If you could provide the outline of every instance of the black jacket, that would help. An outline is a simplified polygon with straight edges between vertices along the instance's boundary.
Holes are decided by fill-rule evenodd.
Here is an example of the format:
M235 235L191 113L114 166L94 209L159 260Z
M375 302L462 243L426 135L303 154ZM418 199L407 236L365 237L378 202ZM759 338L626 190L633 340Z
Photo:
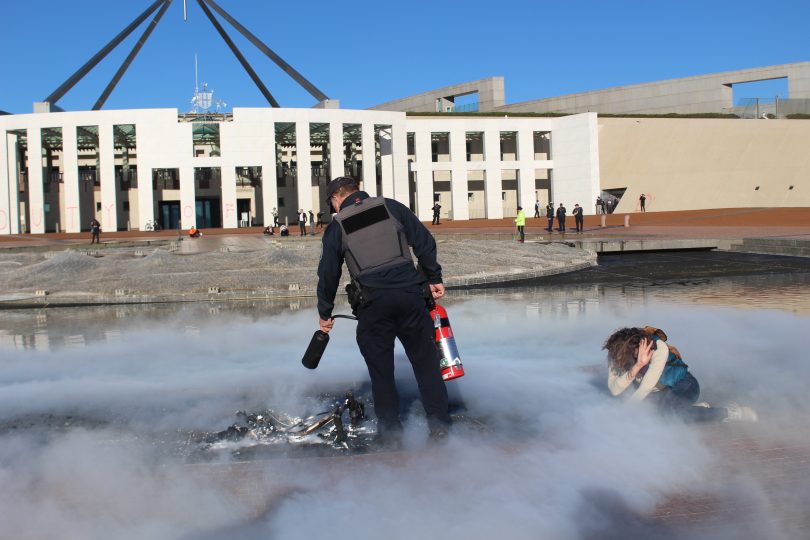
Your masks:
M423 284L427 281L432 284L442 283L441 267L437 261L435 240L431 234L410 209L397 201L386 198L386 204L392 216L403 225L408 244L411 246L424 274L420 273L413 264L407 263L364 276L361 285L372 288L398 288ZM342 231L336 220L332 220L324 232L322 243L322 252L317 272L318 276L317 294L319 316L324 320L331 318L335 298L342 274L344 258ZM353 204L356 199L365 199L370 196L365 192L359 191L348 196L341 206L341 209Z

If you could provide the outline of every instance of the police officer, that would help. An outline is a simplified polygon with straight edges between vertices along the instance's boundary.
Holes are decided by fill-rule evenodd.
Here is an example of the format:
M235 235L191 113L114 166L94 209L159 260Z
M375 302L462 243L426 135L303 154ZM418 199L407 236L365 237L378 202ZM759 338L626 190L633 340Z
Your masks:
M353 178L339 177L327 184L327 198L337 213L327 227L322 240L322 253L318 268L318 307L321 330L328 333L333 325L332 313L344 259L354 283L360 288L362 298L356 312L358 319L356 340L369 370L379 433L384 444L399 445L402 429L399 414L400 404L394 376L394 339L399 338L411 363L427 416L431 438L444 438L451 422L448 410L448 396L441 374L436 350L434 329L426 307L426 291L436 300L444 295L441 268L437 261L435 240L426 228L408 208L393 199L370 196L359 189ZM409 246L413 248L424 275L417 270L411 257Z
M546 216L548 221L547 230L549 232L553 232L553 224L554 220L555 212L553 205L551 201L549 201L546 207Z
M522 208L522 206L517 206L517 213L516 217L514 221L519 235L518 242L524 243L525 238L525 221L526 223L525 213Z

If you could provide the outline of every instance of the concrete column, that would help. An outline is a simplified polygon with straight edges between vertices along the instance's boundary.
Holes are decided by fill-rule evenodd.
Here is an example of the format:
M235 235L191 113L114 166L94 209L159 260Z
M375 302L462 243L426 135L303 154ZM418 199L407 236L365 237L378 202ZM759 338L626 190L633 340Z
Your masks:
M374 123L362 123L361 148L362 152L363 186L363 190L367 192L371 197L377 196L376 181L375 146Z
M194 174L194 167L188 165L179 167L180 183L180 212L181 228L187 230L193 225L201 228L202 223L197 223L196 218L196 184Z
M343 122L330 122L329 127L330 166L329 175L329 180L342 176L344 176L345 168L343 146Z
M41 129L37 127L29 130L28 135L28 153L29 159L28 182L28 216L24 217L25 224L24 231L37 234L45 233L44 199L43 186L43 167L41 133Z
M278 210L277 172L276 165L275 128L274 123L270 123L268 128L264 134L262 157L261 163L262 169L262 199L264 222L264 226L273 225L273 209Z
M527 215L533 215L534 204L536 200L535 187L534 151L533 130L529 129L519 130L517 135L518 139L518 150L519 170L518 177L519 195L518 204L522 206Z
M131 221L130 226L144 232L147 221L154 221L154 197L152 175L152 165L145 158L140 148L141 144L139 147L139 154L137 172L137 188L138 210L137 217L132 216L133 212L129 212ZM181 209L181 220L182 218L182 207ZM136 130L141 129L136 126Z
M221 167L221 196L222 228L238 228L240 217L237 212L236 181L235 165L231 164Z
M9 192L9 212L10 234L18 234L21 232L20 223L20 199L19 194L20 174L24 166L22 155L17 149L18 135L8 135L7 142L7 151L9 182L8 186Z
M100 179L102 213L100 221L104 231L116 231L118 226L117 189L114 158L115 154L113 128L111 124L98 125L99 153L99 169L97 173Z
M298 205L295 209L296 213L300 209L309 210L312 204L312 182L310 148L310 127L309 122L302 122L300 121L296 123L296 146L297 178L296 182Z
M62 157L62 166L64 193L64 206L65 212L60 218L60 229L70 233L80 233L83 220L88 222L84 225L89 228L89 222L93 216L91 215L83 216L81 212L80 195L81 188L78 175L77 135L75 126L63 126L62 131L63 150ZM88 188L88 195L92 200L93 188L91 184Z
M397 122L392 125L393 147L393 193L392 197L406 206L408 206L409 202L408 162L407 149L407 134L405 121Z
M0 147L0 179L6 177L7 181L0 192L0 234L10 234L11 228L10 212L11 200L11 195L16 187L15 176L11 174L11 169L10 164L13 159L12 149L9 144L9 139L13 137L16 139L13 135L8 135L4 130L0 130L0 134L2 134L2 139Z
M433 177L432 170L431 137L431 132L421 129L414 132L415 156L414 168L417 174L416 179L416 199L417 215L421 221L430 221L432 218L433 196Z
M393 142L391 133L392 129L380 129L379 132L380 143L382 180L381 185L382 189L382 193L378 194L386 197L395 198L394 187L393 166L394 162L393 157Z
M458 130L450 132L451 186L452 210L452 219L457 220L469 220L469 208L467 195L468 191L466 163L466 132Z
M503 219L502 196L501 167L500 154L500 134L498 129L489 129L484 132L484 144L485 172L486 176L485 181L486 219Z

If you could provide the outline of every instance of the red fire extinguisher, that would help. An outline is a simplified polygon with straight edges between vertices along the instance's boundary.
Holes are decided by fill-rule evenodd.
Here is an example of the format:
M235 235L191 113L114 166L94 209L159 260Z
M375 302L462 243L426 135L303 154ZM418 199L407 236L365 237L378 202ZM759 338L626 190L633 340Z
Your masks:
M457 347L446 310L441 306L437 304L430 311L430 316L433 321L435 330L435 339L438 351L441 359L440 361L441 377L446 381L464 376L464 369L460 359Z

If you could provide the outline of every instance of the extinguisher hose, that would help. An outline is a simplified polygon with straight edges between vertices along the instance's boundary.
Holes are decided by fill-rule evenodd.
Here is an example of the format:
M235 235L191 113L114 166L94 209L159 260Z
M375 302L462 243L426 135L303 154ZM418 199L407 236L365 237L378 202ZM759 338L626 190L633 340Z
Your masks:
M302 359L302 365L309 369L316 369L327 346L329 341L329 335L321 330L317 330L314 334L306 350ZM357 317L349 315L339 315L333 315L332 319L343 318L357 321Z

